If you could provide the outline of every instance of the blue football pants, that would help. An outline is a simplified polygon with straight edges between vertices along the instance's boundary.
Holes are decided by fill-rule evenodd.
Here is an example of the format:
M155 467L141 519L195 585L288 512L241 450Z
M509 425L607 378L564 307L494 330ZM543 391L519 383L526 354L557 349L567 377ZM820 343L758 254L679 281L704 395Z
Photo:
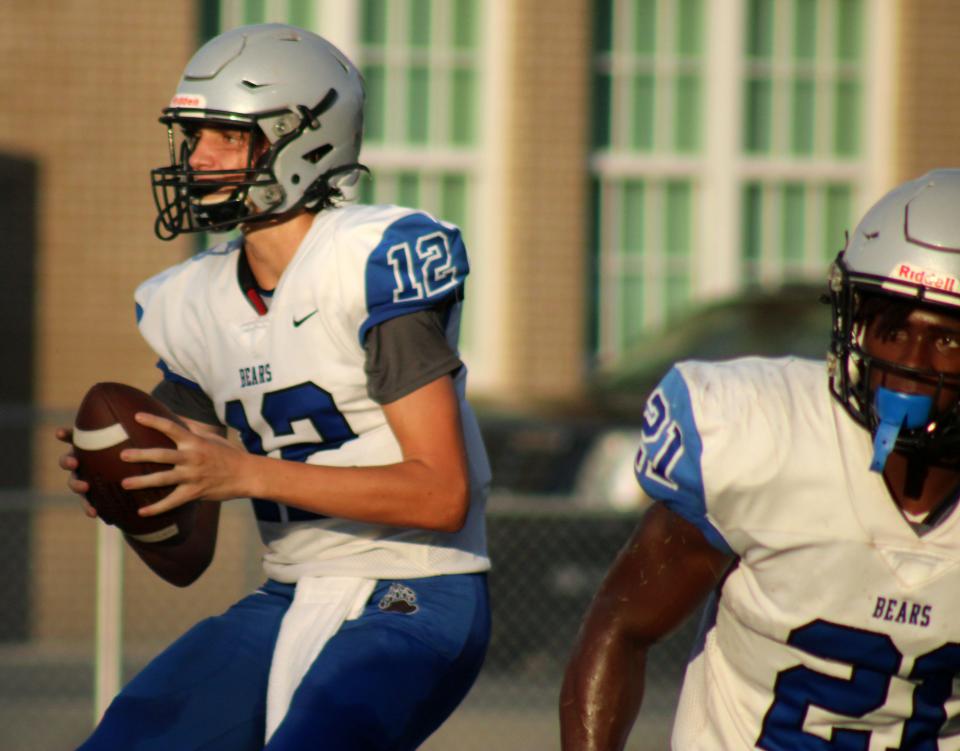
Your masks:
M345 622L317 657L294 694L287 714L268 745L264 746L266 696L271 657L281 621L292 600L295 586L271 581L221 615L200 622L156 658L121 691L80 751L230 751L323 749L327 751L376 751L415 749L447 718L468 692L481 667L490 635L490 617L485 574L466 574L404 580L399 583L414 590L416 610L402 605L386 610L378 606L395 581L380 581L360 618Z

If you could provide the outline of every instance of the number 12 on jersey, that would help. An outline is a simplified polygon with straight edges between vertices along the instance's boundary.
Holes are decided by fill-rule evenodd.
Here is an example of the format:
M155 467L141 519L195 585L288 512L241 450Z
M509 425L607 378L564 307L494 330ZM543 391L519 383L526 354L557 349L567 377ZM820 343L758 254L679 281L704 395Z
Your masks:
M335 449L357 436L337 407L330 393L313 382L304 382L291 387L262 394L259 412L277 439L295 436L294 422L309 421L320 441L298 441L289 443L280 448L280 459L304 462L311 455L319 451ZM225 422L239 431L241 439L248 451L255 454L266 455L262 436L251 425L242 401L234 400L227 403L225 409ZM256 517L262 521L280 521L285 518L290 521L317 519L319 515L292 507L283 509L276 502L252 498Z
M440 231L435 231L418 237L413 247L410 242L404 242L391 246L387 252L387 260L393 270L395 285L393 296L393 303L405 302L433 297L457 285L459 277L447 235Z

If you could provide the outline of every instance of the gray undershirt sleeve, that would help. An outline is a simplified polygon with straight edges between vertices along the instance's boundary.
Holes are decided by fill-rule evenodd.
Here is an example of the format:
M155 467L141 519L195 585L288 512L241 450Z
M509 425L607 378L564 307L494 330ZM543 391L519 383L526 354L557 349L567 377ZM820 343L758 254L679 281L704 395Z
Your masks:
M445 325L448 306L441 306L392 318L372 328L365 339L367 386L368 395L379 404L387 404L407 395L443 375L457 371L463 364L446 339Z
M164 379L154 387L151 394L177 415L213 426L223 427L217 416L212 400L201 390L170 380Z

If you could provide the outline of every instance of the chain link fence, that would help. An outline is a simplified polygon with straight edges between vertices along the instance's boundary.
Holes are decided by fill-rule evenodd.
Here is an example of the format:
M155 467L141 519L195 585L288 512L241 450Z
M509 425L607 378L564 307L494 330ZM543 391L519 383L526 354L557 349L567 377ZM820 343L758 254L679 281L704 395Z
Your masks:
M425 746L428 751L462 751L496 749L558 749L557 703L563 670L581 619L600 580L637 521L637 514L579 510L565 498L493 497L488 523L489 547L495 565L489 579L494 610L493 636L484 670L466 702ZM65 495L3 490L0 511L0 559L7 574L0 584L3 609L0 613L0 747L6 751L44 751L73 748L90 732L94 716L96 524L83 516L75 500ZM177 590L154 577L130 552L125 553L123 609L123 679L128 679L156 652L200 617L220 611L261 582L255 525L247 503L226 503L217 557L207 574L188 590ZM631 749L666 749L670 723L685 659L695 630L690 622L651 655L646 706L632 736Z

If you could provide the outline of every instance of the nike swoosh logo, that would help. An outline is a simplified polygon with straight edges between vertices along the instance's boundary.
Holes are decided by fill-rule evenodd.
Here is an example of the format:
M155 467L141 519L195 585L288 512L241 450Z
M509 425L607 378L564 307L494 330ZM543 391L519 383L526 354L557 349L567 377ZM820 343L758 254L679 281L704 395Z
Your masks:
M298 320L297 318L293 317L293 326L297 328L319 311L315 308L313 311L302 318Z

